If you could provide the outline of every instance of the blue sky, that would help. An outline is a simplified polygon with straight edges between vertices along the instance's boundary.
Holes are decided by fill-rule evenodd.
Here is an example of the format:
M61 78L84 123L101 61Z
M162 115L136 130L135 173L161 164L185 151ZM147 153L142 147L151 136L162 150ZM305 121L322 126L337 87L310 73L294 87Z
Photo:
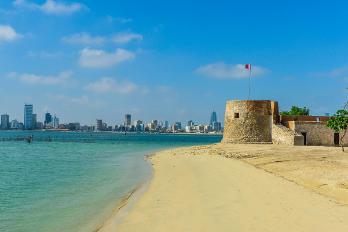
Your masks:
M15 0L3 0L0 4L0 113L8 113L12 119L23 120L23 103L32 103L40 121L47 110L61 118L61 122L79 121L86 124L93 124L96 118L101 118L111 124L122 122L124 113L131 113L134 119L150 120L154 119L185 122L191 119L198 123L208 123L211 110L217 110L218 120L222 121L226 99L246 99L248 92L248 72L242 68L242 64L251 63L253 68L252 87L252 99L278 99L281 109L286 110L293 105L308 106L313 114L333 113L347 101L348 67L348 15L346 11L348 4L341 1L281 1L227 1L159 1L107 0L101 1Z

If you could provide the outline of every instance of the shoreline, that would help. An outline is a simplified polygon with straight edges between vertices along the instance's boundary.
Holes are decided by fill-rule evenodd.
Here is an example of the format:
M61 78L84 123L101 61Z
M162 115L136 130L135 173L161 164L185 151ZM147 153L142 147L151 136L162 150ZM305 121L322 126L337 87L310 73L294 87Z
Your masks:
M341 176L332 176L325 169L330 169L329 164L339 168L331 159L343 159L342 164L348 160L343 154L334 148L322 147L295 147L272 145L235 145L216 144L199 146L173 148L154 153L151 157L153 165L153 176L149 182L147 188L143 193L136 196L134 201L129 200L124 204L129 206L120 223L101 231L105 232L118 231L229 231L296 231L300 230L311 231L329 230L334 231L348 231L348 224L341 223L348 220L348 209L343 202L348 201L348 190L342 194L341 187L347 188L340 181ZM331 184L331 195L317 190L329 185L318 182L332 178L340 183L335 185ZM121 216L116 212L114 220ZM254 217L254 221L249 221L250 217ZM337 172L345 177L344 173Z
M149 135L147 134L154 135L202 135L221 136L224 134L221 132L211 133L181 132L134 132L126 131L128 132L112 131L79 131L63 129L41 129L25 130L14 129L10 130L2 130L0 131L7 132L29 132L27 133L34 132L49 132L47 133L54 132L82 133L99 134L104 133L115 134L128 135L126 134L135 135Z
M116 227L122 222L123 218L127 216L127 215L131 209L148 189L151 182L154 176L154 169L150 159L159 152L165 151L160 149L159 151L144 155L144 161L149 165L150 171L150 175L141 183L130 191L129 191L127 195L123 196L116 205L111 214L103 223L96 228L93 232L105 232L117 230Z

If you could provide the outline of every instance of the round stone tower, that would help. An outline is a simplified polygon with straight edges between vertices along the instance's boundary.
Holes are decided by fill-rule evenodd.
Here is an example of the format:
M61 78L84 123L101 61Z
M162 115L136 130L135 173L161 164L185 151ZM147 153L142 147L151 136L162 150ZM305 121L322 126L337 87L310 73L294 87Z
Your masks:
M224 133L222 143L272 143L272 109L270 100L233 100L231 101L227 101L226 106L224 129Z

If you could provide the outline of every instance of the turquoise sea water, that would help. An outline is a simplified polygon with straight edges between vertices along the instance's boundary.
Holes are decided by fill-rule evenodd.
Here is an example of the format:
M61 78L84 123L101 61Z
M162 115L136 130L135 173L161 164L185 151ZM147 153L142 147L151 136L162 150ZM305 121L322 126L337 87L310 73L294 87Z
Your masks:
M22 132L10 131L8 132L0 132L0 180L0 231L13 232L68 231L93 231L109 217L120 199L148 178L151 173L150 167L144 160L144 155L149 154L154 151L172 147L215 143L221 141L221 136L197 135L169 135L94 133L52 132ZM30 144L20 140L29 135L34 135L34 142Z

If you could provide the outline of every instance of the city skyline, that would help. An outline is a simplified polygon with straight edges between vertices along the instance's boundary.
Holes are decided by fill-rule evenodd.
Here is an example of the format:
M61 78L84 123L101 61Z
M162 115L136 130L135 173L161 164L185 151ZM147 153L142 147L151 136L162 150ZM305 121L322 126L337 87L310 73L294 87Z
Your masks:
M124 112L119 111L115 114L107 113L103 114L95 114L99 116L94 118L90 117L86 119L85 117L78 118L81 116L75 116L71 114L66 114L66 117L61 118L63 123L74 121L80 121L84 124L93 124L96 118L103 118L107 120L115 123L119 123L123 122ZM8 111L0 109L0 114L6 114L10 115L12 119L17 119L15 120L23 121L23 116L21 110L15 110L15 113ZM141 116L141 112L132 113L132 117L137 118L144 118L144 120L149 121L153 120L157 116L152 113L150 117L148 114L142 115ZM203 123L209 123L211 110L207 110L205 115L195 114L200 119L194 120ZM53 112L58 112L56 111L50 111L51 107L45 107L43 111L39 109L40 112L36 111L38 116L38 121L44 122L44 116L48 111ZM174 116L169 116L170 120L171 121L186 121L192 119L189 115L182 116L179 113L177 118L181 118L176 120ZM159 116L156 118L164 118ZM52 113L53 115L58 113ZM222 113L218 115L224 115ZM169 120L169 119L162 119L165 120ZM223 121L222 119L219 120ZM185 112L180 112L183 113Z
M22 118L21 104L28 102L35 105L37 115L41 117L47 111L64 115L64 121L80 121L85 124L93 123L97 117L112 122L117 114L121 118L125 111L148 121L156 117L176 121L185 121L190 118L205 122L207 116L213 109L220 115L224 114L226 99L246 99L248 95L248 73L243 70L243 64L252 64L251 99L272 99L281 102L280 109L287 110L293 105L306 106L316 115L331 114L342 107L347 96L346 88L348 69L347 57L348 51L348 33L344 30L348 17L344 9L347 3L334 1L329 5L288 1L278 4L274 1L264 2L253 0L247 2L219 0L213 3L198 4L194 1L178 1L174 4L165 4L161 1L152 0L146 2L132 1L105 0L102 7L91 0L76 0L74 4L63 0L50 0L52 8L46 9L46 0L4 0L0 5L0 58L2 62L0 70L0 99L1 111L18 119Z
M34 105L25 103L24 106L23 120L19 120L16 118L12 118L9 114L0 112L1 118L0 129L22 129L26 130L45 129L66 129L66 126L74 128L69 130L81 130L75 128L86 127L94 127L93 131L111 130L116 130L117 127L123 126L126 128L131 128L135 127L137 132L139 126L141 125L142 129L138 131L144 131L146 127L150 130L158 130L163 127L167 129L173 127L188 132L196 131L195 126L211 126L204 129L205 130L221 131L223 122L219 122L215 111L211 111L210 120L208 123L195 121L191 119L186 120L187 123L175 120L170 125L168 120L164 119L162 120L154 119L147 121L140 118L134 119L132 121L132 115L128 113L124 114L124 118L123 122L112 122L108 124L100 118L96 119L94 123L87 124L81 123L77 120L68 122L61 123L60 118L58 118L56 114L52 115L50 112L46 112L41 121L37 116L34 109ZM186 125L186 129L181 125ZM157 126L161 126L158 129Z
M109 114L107 114L101 117L96 117L99 118L108 118L115 124L122 124L124 121L124 112L120 112L118 116L116 118ZM72 120L63 117L58 119L62 119L61 123L68 123L73 121L75 122L79 121L83 124L87 125L91 125L94 124L95 118L88 121L79 119L73 116L71 116ZM54 113L46 108L45 109L45 110L40 113L35 113L35 116L39 115L40 116L35 119L40 122L44 123L46 119L47 113L49 113L52 117L57 115L56 111ZM13 120L17 120L24 123L23 115L15 115L15 116L7 111L3 110L0 107L0 115L10 115L11 117L11 121ZM205 119L201 120L195 120L195 122L204 123L205 123L209 124L211 121L211 113L216 113L215 109L211 111L207 111L207 114L210 114L210 116ZM132 117L137 118L136 120L142 117L144 121L149 121L154 120L155 117L156 119L156 115L155 114L153 118L149 117L148 116L145 120L142 115L139 115L139 113L134 113L136 114L132 114L131 113ZM192 119L193 118L179 117L183 119L179 120L173 119L169 121L175 122L173 121L187 121ZM24 106L29 105L33 106L35 104L31 104L25 103ZM223 117L219 120L223 123ZM169 119L164 119L161 121L166 121ZM134 120L130 121L133 123Z

